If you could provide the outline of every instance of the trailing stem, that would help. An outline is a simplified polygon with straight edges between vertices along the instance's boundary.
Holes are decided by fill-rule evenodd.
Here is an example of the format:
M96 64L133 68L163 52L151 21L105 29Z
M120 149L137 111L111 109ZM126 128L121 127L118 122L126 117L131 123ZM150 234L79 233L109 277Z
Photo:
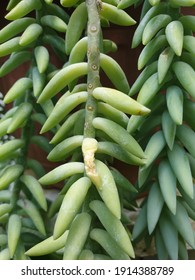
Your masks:
M83 154L85 166L85 171L88 177L93 180L98 180L98 174L97 174L94 161L95 159L94 155L97 149L97 141L93 138L95 138L95 130L92 124L92 122L96 115L97 107L97 102L92 95L93 90L100 85L99 70L99 64L100 52L99 48L100 42L100 21L97 0L86 0L87 9L88 13L88 48L87 52L88 60L88 75L87 84L88 96L85 110L86 110L84 130L84 139L82 147Z
M88 87L88 98L86 104L86 114L85 118L84 137L95 138L95 130L92 125L92 122L96 114L97 108L96 101L92 95L93 90L100 85L99 70L99 64L100 52L99 48L100 44L100 21L97 0L86 0L86 2L88 13L88 32L87 30L88 38L88 49L87 53L88 59L88 77L87 81Z
M19 157L18 158L17 157L16 164L20 164L23 166L24 170L26 169L27 165L28 152L33 129L33 124L31 119L29 118L27 121L26 125L22 128L21 133L21 139L25 142L23 147L21 148L21 152ZM13 212L15 207L16 207L17 201L19 199L19 195L21 190L21 183L19 177L14 183L13 189L13 193L11 201L11 203L13 207ZM31 97L29 97L25 100L30 103L32 102L32 101Z

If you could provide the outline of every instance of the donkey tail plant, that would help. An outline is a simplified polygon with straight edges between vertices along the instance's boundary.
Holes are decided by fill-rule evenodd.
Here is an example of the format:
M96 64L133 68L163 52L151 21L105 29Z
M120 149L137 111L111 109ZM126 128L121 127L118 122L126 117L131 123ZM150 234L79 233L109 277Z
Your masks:
M56 209L56 218L53 233L53 239L57 241L68 229L69 231L63 254L63 259L81 259L85 250L90 249L90 257L95 259L96 254L108 254L110 258L119 259L134 257L134 251L126 230L121 220L121 213L123 209L120 201L123 194L119 194L118 188L108 163L106 154L97 153L101 140L106 142L107 136L112 138L110 145L118 144L122 150L128 149L127 158L131 158L131 153L140 159L144 159L144 153L136 140L127 133L126 129L116 122L107 118L106 109L98 113L98 102L108 104L110 110L115 111L120 123L121 114L128 118L126 114L146 114L151 111L141 105L127 95L130 87L123 71L116 61L104 54L104 41L101 34L100 16L101 14L111 22L115 21L118 14L118 24L125 25L130 25L135 23L128 14L109 4L102 3L102 7L95 1L87 1L77 5L68 22L65 39L66 43L65 49L70 58L66 65L53 76L43 90L38 99L38 103L41 104L55 97L58 92L68 86L68 91L60 97L43 126L41 132L43 133L53 128L57 131L52 139L56 139L63 127L63 135L48 156L53 161L69 161L51 171L39 180L41 184L51 184L66 179L64 186L58 196L62 196L61 204ZM99 229L103 234L96 236L96 226L99 222L98 214L100 209L94 212L90 210L90 203L96 200L103 205L110 221L114 221L118 225L115 231L117 238L113 234L108 223L105 230ZM118 86L117 90L100 87L100 71L101 67L115 86ZM39 244L36 244L36 251L32 248L26 254L35 256L39 250ZM83 76L86 86L79 86L79 76ZM83 116L80 120L78 117L72 118L72 109L75 116L83 110ZM122 100L121 107L117 101L112 102L113 95ZM122 143L125 136L129 136L131 142ZM86 30L86 38L81 37L83 30ZM81 52L76 53L77 46L81 46ZM108 238L112 240L110 245L108 249L107 242ZM100 218L99 228L104 228ZM67 132L65 123L70 125ZM99 137L97 129L102 133ZM121 240L123 235L127 237ZM115 127L119 129L118 134ZM108 127L110 132L106 131ZM129 106L124 103L128 102ZM113 131L115 135L111 135ZM104 94L105 89L107 94Z
M179 10L184 1L144 1L141 19L134 34L132 47L137 47L142 41L145 46L138 59L138 67L142 72L131 88L123 69L108 53L118 50L114 41L103 38L102 26L113 24L123 26L130 26L137 23L124 9L134 4L138 5L141 1L99 1L95 0L77 1L64 0L57 4L47 0L25 1L10 1L7 7L8 12L5 18L10 21L0 32L0 57L8 56L0 69L0 78L5 76L27 61L29 66L25 76L18 79L5 95L4 102L13 106L3 114L0 121L2 142L0 148L0 259L35 259L40 256L52 259L76 260L87 259L128 259L135 258L134 248L145 232L150 237L154 237L159 258L183 258L183 245L187 242L191 247L195 247L194 235L189 219L194 217L194 188L193 184L194 164L194 150L191 138L194 139L193 120L190 113L185 115L185 106L194 114L193 102L194 64L191 32L193 28L192 18L186 19ZM28 153L32 143L47 152L47 159L58 165L47 173L37 160L29 158ZM135 186L113 166L114 159L139 168L138 180ZM131 222L125 213L136 208L136 200L143 191L149 193L144 201L133 229L129 226ZM58 182L63 185L54 201L49 201L46 197L43 186L57 186ZM63 66L59 68L51 62L51 51L61 60ZM102 70L114 87L107 87L102 84ZM15 134L20 134L19 138L3 140L6 135ZM173 109L173 99L176 99L180 109ZM40 134L36 131L37 122L41 127ZM163 88L165 95L159 94ZM137 101L132 97L137 94ZM168 232L172 238L169 242ZM71 16L67 13L72 9ZM158 18L162 19L161 25Z
M138 60L138 68L143 70L130 90L130 96L137 94L137 101L151 109L150 117L131 116L128 125L128 131L137 135L148 159L146 164L139 168L138 179L139 193L144 192L148 193L141 206L141 210L133 230L133 236L134 244L143 238L143 232L147 240L154 240L158 257L164 259L187 259L187 243L191 248L195 247L194 233L191 222L195 217L193 203L195 197L193 179L194 181L194 153L191 142L194 138L194 128L192 119L188 117L188 110L185 103L192 107L194 103L194 85L195 66L193 56L194 52L189 47L189 40L193 41L194 38L192 34L194 16L182 15L182 10L180 6L194 6L194 1L170 1L156 3L149 1L150 5L142 12L142 18L134 34L132 46L135 47L142 42L144 46ZM154 24L164 13L168 17L157 24ZM154 101L158 99L162 99L160 111ZM158 122L149 125L152 118L157 118ZM147 76L146 69L151 69ZM145 215L145 223L142 222ZM194 116L194 111L190 111Z

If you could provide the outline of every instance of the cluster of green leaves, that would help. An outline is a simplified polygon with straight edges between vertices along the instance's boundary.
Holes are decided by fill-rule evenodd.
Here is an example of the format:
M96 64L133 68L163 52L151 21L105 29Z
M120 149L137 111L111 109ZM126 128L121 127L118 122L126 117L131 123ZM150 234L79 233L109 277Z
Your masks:
M4 17L10 22L0 31L0 56L7 58L0 68L0 77L5 79L7 75L27 62L29 66L28 71L13 84L4 97L4 103L11 107L0 119L0 136L14 135L19 132L20 138L9 138L5 141L1 141L0 152L0 259L26 259L42 257L53 259L129 259L135 257L133 245L144 236L148 240L155 239L158 258L187 258L186 242L194 248L194 234L189 220L194 218L194 193L193 178L195 171L194 154L194 104L194 41L195 21L193 16L182 16L179 6L184 6L182 0L158 1L123 0L93 1L62 0L57 5L48 0L10 0L7 7L8 14ZM102 37L102 28L111 24L130 26L136 23L124 9L130 6L142 5L141 19L134 34L132 48L137 47L141 42L145 45L138 59L138 70L144 69L131 88L121 66L108 54L117 50L116 43ZM127 164L139 166L138 181L134 187L114 166L114 158ZM48 161L57 162L57 167L46 174L41 162L27 156L32 143L46 152ZM129 210L137 211L137 199L142 192L147 193L134 227L132 237L129 231L131 222L126 214ZM63 185L56 198L52 202L47 198L42 185L56 186L59 182ZM104 87L101 83L101 73L102 69L113 84L113 88ZM59 68L51 62L53 54L58 57L63 66ZM193 0L189 0L187 6L193 6ZM37 132L37 124L41 126L41 131ZM70 6L73 12L68 14ZM138 98L132 98L136 93Z
M135 243L144 237L149 246L154 239L157 254L160 259L188 259L187 246L195 247L194 231L192 226L195 216L194 202L195 198L194 185L195 152L194 147L195 135L194 128L194 102L195 94L194 90L195 82L194 46L195 40L193 36L195 19L194 15L183 15L180 5L181 1L144 1L141 20L135 32L132 43L132 47L137 47L141 42L144 46L138 59L138 69L143 70L130 90L130 95L138 94L136 100L151 109L150 115L146 117L131 116L127 129L130 133L135 134L147 157L147 161L145 165L139 168L137 184L140 194L148 193L141 205L141 209L133 230L133 238ZM183 1L183 6L193 6L193 1Z

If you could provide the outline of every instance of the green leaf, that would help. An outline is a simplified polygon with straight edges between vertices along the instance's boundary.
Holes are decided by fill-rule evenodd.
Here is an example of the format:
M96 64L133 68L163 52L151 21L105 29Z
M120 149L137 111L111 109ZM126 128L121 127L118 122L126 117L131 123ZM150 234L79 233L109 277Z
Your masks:
M159 185L156 181L152 186L148 196L147 205L147 221L149 234L151 234L155 228L160 216L164 202L164 200L160 190Z

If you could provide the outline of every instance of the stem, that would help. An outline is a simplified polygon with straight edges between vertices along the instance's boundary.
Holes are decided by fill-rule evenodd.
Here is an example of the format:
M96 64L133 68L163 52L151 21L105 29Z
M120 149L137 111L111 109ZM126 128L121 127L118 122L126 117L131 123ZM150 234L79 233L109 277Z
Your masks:
M101 31L100 24L100 20L97 0L86 0L86 4L88 12L88 49L87 53L88 61L88 77L87 81L88 87L88 98L86 104L85 126L84 129L84 137L95 138L95 130L93 126L92 127L92 122L96 115L97 107L97 103L95 99L92 95L93 90L100 85L99 68L99 62L100 52L99 48L100 44L100 35Z
M19 164L23 166L25 171L25 168L26 170L28 151L32 134L33 128L33 127L31 118L29 118L26 124L22 129L21 134L21 140L22 138L25 142L25 143L24 147L21 149L21 153L16 162L16 164ZM13 189L11 201L13 208L12 212L16 206L19 196L21 189L21 183L19 179L17 179L14 184ZM28 96L26 99L27 102L32 102L32 98L31 97L27 95Z
M30 116L25 126L22 128L21 133L21 140L22 138L25 142L25 143L24 147L21 149L21 153L16 162L16 164L21 164L24 168L25 171L27 165L28 151L30 143L30 140L34 130L33 123L31 119L31 117ZM20 179L17 179L14 184L13 189L11 201L11 203L13 207L12 212L13 212L17 204L17 201L19 198L20 193L21 189L21 184ZM24 101L33 104L33 99L31 93L31 91L28 91ZM37 11L36 9L36 18L38 22L40 22L41 14L42 16L42 11ZM32 70L34 58L31 63L31 68L28 70Z

